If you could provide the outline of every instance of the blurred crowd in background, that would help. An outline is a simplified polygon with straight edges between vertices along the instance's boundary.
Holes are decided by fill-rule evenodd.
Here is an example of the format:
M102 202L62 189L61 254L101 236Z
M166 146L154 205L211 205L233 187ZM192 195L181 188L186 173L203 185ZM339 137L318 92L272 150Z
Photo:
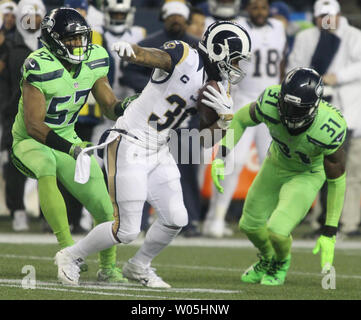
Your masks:
M237 109L256 99L268 85L280 83L285 72L297 66L312 67L322 75L326 88L324 98L342 111L348 123L347 157L347 187L345 205L341 219L340 234L349 238L361 236L360 225L361 176L358 159L361 159L361 113L358 103L361 99L361 30L361 0L338 1L334 0L300 0L278 1L256 0L194 0L186 3L179 0L180 6L174 4L177 0L67 0L21 0L20 2L0 1L0 133L1 137L0 172L0 215L10 218L13 231L19 232L31 231L30 219L39 220L42 232L51 232L41 213L37 198L35 180L27 179L13 165L10 158L12 140L11 127L17 112L20 91L21 67L28 54L39 48L40 23L47 12L56 7L66 6L79 10L93 30L93 43L100 44L108 50L110 58L109 82L119 99L142 91L149 79L152 70L142 67L124 64L110 48L113 43L120 40L136 43L144 47L159 47L165 42L171 40L182 40L195 47L208 25L217 20L236 20L248 30L252 40L252 59L247 67L247 77L231 92ZM238 221L241 215L243 201L250 185L267 151L271 138L261 125L252 131L250 128L235 151L234 173L225 179L225 194L218 195L211 185L208 165L179 163L184 199L189 216L189 224L182 232L185 237L203 236L220 238L233 235L234 230L228 226ZM76 130L80 138L97 143L102 132L113 125L112 121L104 119L92 96L79 114ZM92 227L91 215L58 183L67 205L69 223L74 234L83 234ZM309 227L304 237L317 237L324 220L326 204L325 197L327 185L325 184L305 222ZM147 229L155 213L149 205L144 206L142 229ZM198 128L198 119L196 115L183 123L182 128ZM183 146L183 141L179 141L179 150L192 149L191 141Z

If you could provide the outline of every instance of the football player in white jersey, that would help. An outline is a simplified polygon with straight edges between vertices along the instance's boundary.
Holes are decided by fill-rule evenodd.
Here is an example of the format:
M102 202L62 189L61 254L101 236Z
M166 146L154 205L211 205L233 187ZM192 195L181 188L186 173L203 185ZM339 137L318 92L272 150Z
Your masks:
M269 7L268 0L250 0L247 7L248 17L238 17L236 21L247 30L252 40L252 58L250 64L245 65L246 75L243 81L232 87L232 96L234 103L235 111L250 101L253 101L261 94L265 87L275 84L278 84L283 77L284 67L284 57L286 49L286 34L283 24L279 21L269 17ZM248 128L245 133L240 142L234 150L234 173L226 177L223 183L224 189L224 194L214 191L202 230L203 234L207 236L220 238L226 235L225 218L231 200L238 182L239 174L248 159L250 147L255 141L259 162L262 163L266 155L271 139L271 138L265 125Z
M219 92L209 86L211 93L204 93L207 99L202 99L203 103L214 109L220 117L209 129L224 129L228 127L233 114L233 101L226 91L229 82L235 84L245 76L239 66L240 61L250 59L251 42L248 34L240 25L230 22L217 22L208 27L196 50L181 41L172 41L165 43L161 49L145 48L122 41L114 45L114 49L121 58L133 63L149 66L154 68L151 78L141 95L128 105L123 117L119 118L106 139L105 158L109 190L114 208L115 221L98 225L83 239L74 245L58 252L55 258L58 266L58 278L64 283L77 285L79 277L78 259L82 259L91 254L120 243L127 244L136 239L140 231L143 202L148 201L157 212L157 218L147 232L144 243L134 256L123 267L123 275L127 278L141 282L144 286L169 289L170 285L161 279L150 266L152 261L177 235L183 226L187 225L188 215L184 205L178 168L169 150L167 142L171 129L176 129L188 115L194 113L199 90L207 80L218 80ZM78 158L79 163L86 159L86 148Z

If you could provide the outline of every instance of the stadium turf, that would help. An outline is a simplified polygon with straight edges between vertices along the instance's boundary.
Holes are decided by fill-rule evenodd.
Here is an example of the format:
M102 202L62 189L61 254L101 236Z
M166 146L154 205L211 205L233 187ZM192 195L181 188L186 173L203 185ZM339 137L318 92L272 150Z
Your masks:
M310 248L293 248L291 267L285 285L278 287L267 287L256 284L246 284L240 282L240 274L256 260L256 251L250 247L232 247L232 245L221 247L183 246L179 245L166 248L154 261L153 266L157 269L157 273L166 281L172 285L172 289L164 290L146 288L136 283L118 286L108 286L96 284L97 259L96 255L88 257L89 271L81 275L81 282L79 287L68 287L60 285L56 279L57 270L52 258L58 249L56 244L20 244L0 243L0 300L15 300L89 300L93 299L168 300L184 300L188 299L207 300L270 300L281 300L290 299L294 300L341 299L361 299L361 278L360 267L361 247L337 249L335 255L336 289L322 289L322 280L325 275L320 273L319 256L313 256ZM134 254L138 246L118 246L118 262L119 266ZM21 286L32 286L24 278L29 272L29 267L22 269L29 265L34 267L36 278L36 289L25 289Z

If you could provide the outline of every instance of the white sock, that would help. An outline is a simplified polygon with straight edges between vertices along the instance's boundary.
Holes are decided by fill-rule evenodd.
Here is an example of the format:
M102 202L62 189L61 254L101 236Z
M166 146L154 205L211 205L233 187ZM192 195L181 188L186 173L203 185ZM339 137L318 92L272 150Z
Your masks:
M80 257L84 259L91 254L96 253L109 248L118 243L115 239L112 233L112 221L102 223L98 225L89 232L86 237L82 239L72 246L65 249L69 252L69 253L75 257Z
M158 218L152 225L148 231L146 235L144 243L141 247L137 252L134 257L130 259L130 263L131 262L138 265L149 266L152 260L175 238L182 228L167 227L161 224Z

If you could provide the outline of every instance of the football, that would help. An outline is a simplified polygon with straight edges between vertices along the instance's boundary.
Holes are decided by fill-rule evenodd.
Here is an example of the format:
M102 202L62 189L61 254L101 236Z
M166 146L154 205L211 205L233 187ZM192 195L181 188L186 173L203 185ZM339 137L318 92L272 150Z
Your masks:
M201 123L201 127L208 127L210 126L219 119L219 117L216 111L201 102L202 99L207 99L204 95L204 91L209 90L207 90L207 86L209 85L216 89L219 93L220 91L217 82L214 80L210 80L212 81L207 82L199 91L197 102L197 107L200 118Z

